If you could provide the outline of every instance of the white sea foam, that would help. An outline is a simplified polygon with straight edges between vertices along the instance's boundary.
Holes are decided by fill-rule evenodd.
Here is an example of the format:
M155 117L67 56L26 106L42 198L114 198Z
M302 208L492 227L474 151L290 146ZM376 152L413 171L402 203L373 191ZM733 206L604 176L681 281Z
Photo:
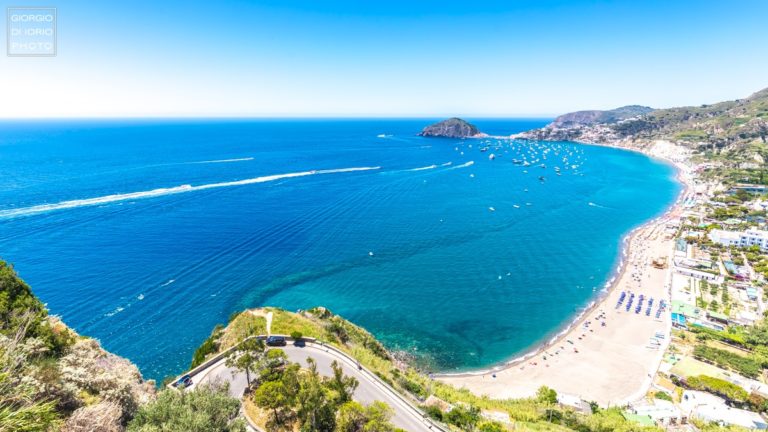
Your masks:
M175 279L171 279L164 283L165 284L160 285L160 287L164 287L169 285L175 282Z
M193 186L188 184L167 188L162 188L146 191L108 195L100 197L65 201L52 204L46 204L14 209L0 210L0 219L5 219L67 209L106 204L137 199L142 199L210 189L245 185L275 181L280 179L300 177L323 174L341 173L372 170L377 170L381 167L354 167L349 168L322 170L316 170L265 176L234 181L215 183Z
M115 315L118 313L122 312L124 309L124 307L117 307L116 309L111 312L105 314L104 316L106 317L110 317Z

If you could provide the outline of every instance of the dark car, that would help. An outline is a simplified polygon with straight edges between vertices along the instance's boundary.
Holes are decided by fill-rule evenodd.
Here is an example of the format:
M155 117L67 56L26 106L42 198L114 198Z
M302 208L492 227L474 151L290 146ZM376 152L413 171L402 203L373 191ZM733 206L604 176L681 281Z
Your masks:
M190 375L184 375L176 382L175 386L178 388L183 388L181 389L188 387L192 384L192 380Z
M286 338L282 336L269 336L266 340L266 344L269 346L285 346L287 345Z

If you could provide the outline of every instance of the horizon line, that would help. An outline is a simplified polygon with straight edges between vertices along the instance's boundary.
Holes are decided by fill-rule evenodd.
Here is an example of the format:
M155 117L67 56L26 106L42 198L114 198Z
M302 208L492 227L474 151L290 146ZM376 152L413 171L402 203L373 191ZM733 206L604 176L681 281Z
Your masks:
M353 115L345 114L323 115L302 114L296 115L283 115L278 114L274 115L126 115L104 116L38 116L6 117L0 116L0 121L19 120L126 120L194 120L198 119L237 120L284 120L299 119L303 120L344 119L354 120L377 119L412 119L417 120L421 119L460 118L489 119L516 119L547 120L555 118L559 115L535 114L519 114L477 115L470 114L462 115L449 114L399 115Z

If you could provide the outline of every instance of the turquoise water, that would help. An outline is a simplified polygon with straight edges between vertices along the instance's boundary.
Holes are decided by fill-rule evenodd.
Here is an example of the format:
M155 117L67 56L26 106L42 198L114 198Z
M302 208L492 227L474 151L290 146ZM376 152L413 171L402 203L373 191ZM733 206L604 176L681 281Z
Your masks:
M224 322L232 312L266 304L292 310L322 305L369 329L390 348L410 351L434 370L448 371L482 367L505 360L548 338L594 298L616 266L622 235L664 211L680 191L671 167L636 153L571 143L537 143L419 138L414 135L432 120L264 120L260 121L133 121L0 123L0 257L11 262L53 312L82 333L99 338L107 349L135 361L147 377L158 378L181 372L216 323ZM546 120L479 120L475 121L486 133L507 134L544 125Z

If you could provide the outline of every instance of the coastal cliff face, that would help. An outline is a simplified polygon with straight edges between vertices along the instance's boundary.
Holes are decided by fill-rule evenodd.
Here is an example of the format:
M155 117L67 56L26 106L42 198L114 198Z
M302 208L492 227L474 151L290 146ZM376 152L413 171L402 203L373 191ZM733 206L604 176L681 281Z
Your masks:
M129 361L104 350L96 340L79 335L55 317L49 316L44 306L7 263L0 261L0 409L0 431L12 430L37 431L58 430L70 432L81 431L122 431L139 406L155 398L155 387L153 381L144 381L137 367Z
M562 115L556 118L552 123L552 127L565 128L594 125L597 124L612 124L620 121L638 117L654 110L649 107L633 105L605 111L595 110L579 111Z
M614 145L633 148L644 148L659 140L671 141L695 150L719 152L744 152L751 143L765 144L768 137L768 88L743 99L708 105L662 109L652 109L640 106L629 106L606 111L581 111L562 115L545 127L511 136L517 138L551 141L572 141Z
M476 126L459 118L451 118L426 127L417 135L427 137L463 138L474 137L480 135L480 132Z

